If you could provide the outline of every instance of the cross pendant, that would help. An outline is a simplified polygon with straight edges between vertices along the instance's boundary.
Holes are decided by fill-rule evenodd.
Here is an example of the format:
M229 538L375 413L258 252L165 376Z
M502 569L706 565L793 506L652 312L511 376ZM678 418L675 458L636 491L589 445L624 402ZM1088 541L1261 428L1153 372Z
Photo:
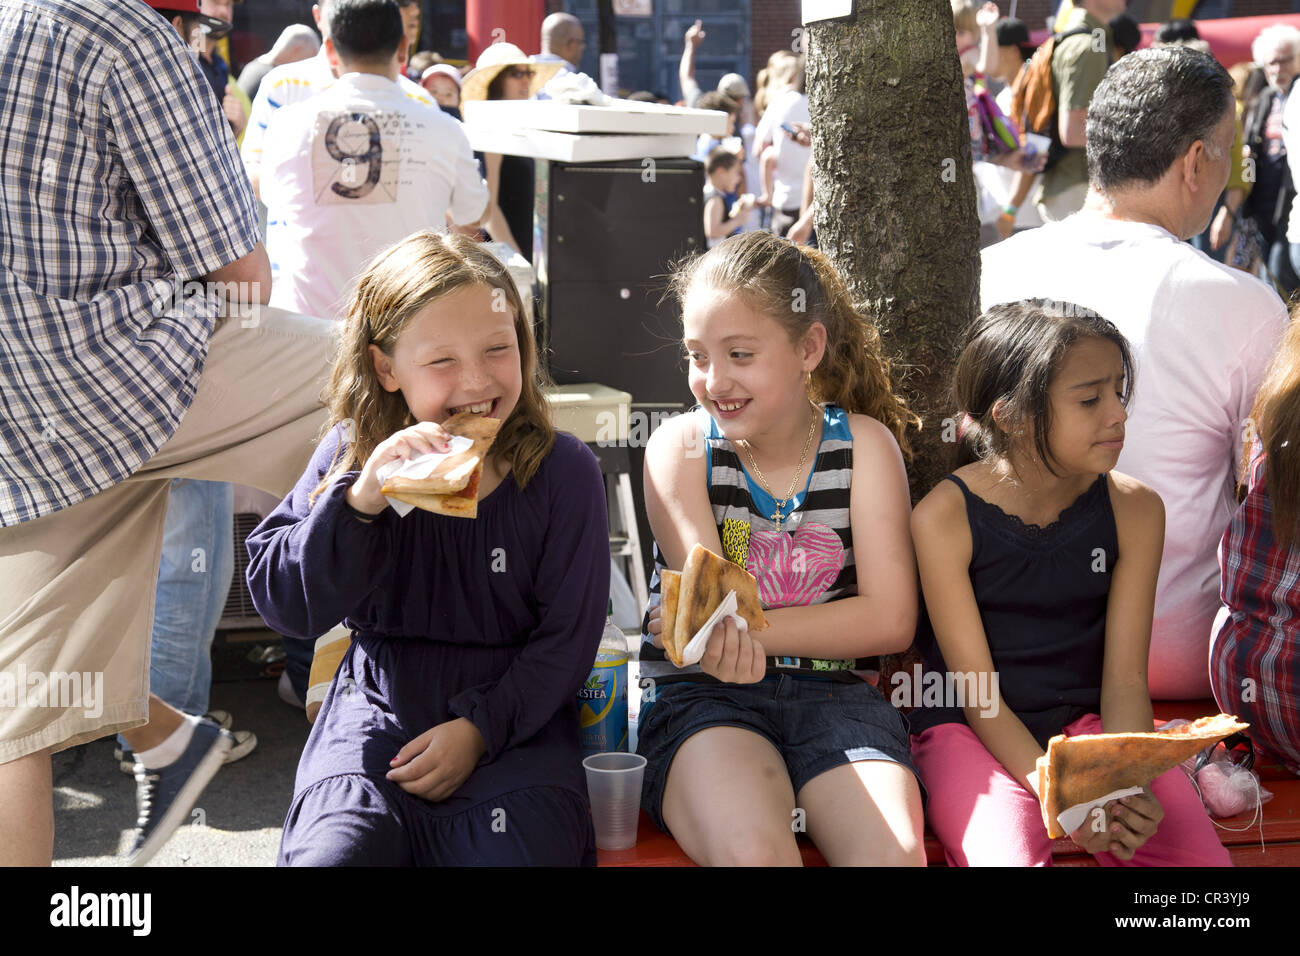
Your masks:
M783 503L775 505L775 512L768 517L775 522L777 531L781 532L781 525L783 518L781 511Z

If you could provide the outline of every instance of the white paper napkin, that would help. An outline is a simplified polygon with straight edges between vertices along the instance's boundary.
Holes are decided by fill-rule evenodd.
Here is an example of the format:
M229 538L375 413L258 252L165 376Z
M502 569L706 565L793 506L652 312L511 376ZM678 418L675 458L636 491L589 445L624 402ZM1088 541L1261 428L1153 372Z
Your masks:
M740 634L747 634L747 621L737 613L738 601L734 589L729 591L722 601L705 623L695 634L682 651L682 667L698 663L704 655L708 641L716 624L728 617L736 622Z
M463 452L472 447L474 440L461 436L451 436L448 443L451 451L443 453L429 453L409 459L389 462L379 468L376 473L381 485L396 476L417 480L427 478L441 462L450 456ZM414 505L385 496L396 513L400 516L404 516L414 509ZM446 476L454 481L456 473L463 469L467 471L471 470L479 463L476 457Z
M1067 808L1058 815L1058 822L1066 834L1070 834L1086 823L1093 808L1103 806L1111 801L1118 800L1131 795L1144 793L1144 787L1131 787L1118 790L1090 802L1080 804Z

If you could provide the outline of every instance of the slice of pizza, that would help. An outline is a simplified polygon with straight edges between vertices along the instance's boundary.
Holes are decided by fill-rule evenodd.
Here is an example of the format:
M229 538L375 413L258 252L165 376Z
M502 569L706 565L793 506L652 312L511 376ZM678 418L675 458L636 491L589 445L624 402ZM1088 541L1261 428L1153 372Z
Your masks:
M1157 777L1220 740L1249 727L1234 716L1219 714L1163 731L1052 737L1046 754L1038 760L1038 793L1048 834L1053 838L1066 836L1058 821L1059 814L1070 807L1091 802L1117 790L1147 785Z
M682 571L677 613L674 625L675 640L682 650L709 618L730 591L736 590L738 614L746 620L750 631L760 631L768 627L759 599L756 579L743 568L710 551L697 543L688 556Z
M439 463L429 475L418 479L395 475L386 481L381 490L384 495L428 511L452 517L476 518L477 514L477 498L483 465L501 424L500 420L464 412L442 422L443 429L452 435L470 439L473 443L468 449L449 455Z
M661 598L661 639L666 656L678 667L683 667L680 650L677 645L675 624L679 603L681 572L666 570L660 574Z

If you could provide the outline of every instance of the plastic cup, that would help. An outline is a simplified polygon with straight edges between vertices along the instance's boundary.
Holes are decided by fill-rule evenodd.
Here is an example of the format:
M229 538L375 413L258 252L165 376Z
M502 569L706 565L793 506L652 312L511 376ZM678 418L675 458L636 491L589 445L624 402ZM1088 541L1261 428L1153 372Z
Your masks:
M646 758L640 755L621 752L608 752L591 755L583 760L595 831L597 848L605 850L623 850L632 848L636 843L641 794Z

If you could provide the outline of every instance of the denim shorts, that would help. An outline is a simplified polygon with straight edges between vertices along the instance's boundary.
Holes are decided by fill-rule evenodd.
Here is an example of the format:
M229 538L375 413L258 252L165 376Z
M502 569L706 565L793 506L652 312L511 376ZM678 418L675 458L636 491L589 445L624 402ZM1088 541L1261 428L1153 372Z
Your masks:
M692 735L711 726L733 726L756 732L767 740L782 754L795 795L814 777L837 766L863 760L889 760L917 774L911 760L909 736L903 717L873 686L865 682L851 683L781 674L750 684L681 682L660 686L653 701L643 703L638 722L638 753L647 758L641 806L661 829L668 831L661 812L664 784L677 749Z

